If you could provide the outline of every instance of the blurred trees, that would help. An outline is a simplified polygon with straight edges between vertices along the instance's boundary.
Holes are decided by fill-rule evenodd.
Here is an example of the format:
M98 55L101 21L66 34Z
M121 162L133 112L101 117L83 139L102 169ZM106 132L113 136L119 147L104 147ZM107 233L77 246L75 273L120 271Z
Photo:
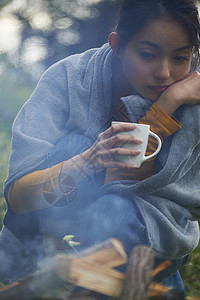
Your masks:
M9 1L5 0L0 0L0 83L0 124L2 121L10 127L16 113L27 98L42 74L48 67L57 61L71 54L81 52L92 47L98 47L106 42L113 23L117 15L117 11L121 1L117 0L37 0L13 0ZM24 95L21 94L24 90Z
M16 0L8 1L4 0L1 10L0 19L0 48L1 58L5 59L13 66L30 75L33 80L37 80L45 69L53 63L58 60L73 53L80 52L92 47L96 47L100 46L107 41L107 37L116 14L117 8L121 0L40 0ZM9 27L12 27L12 34L9 30ZM4 41L6 41L7 45L3 45ZM1 38L3 36L3 43Z

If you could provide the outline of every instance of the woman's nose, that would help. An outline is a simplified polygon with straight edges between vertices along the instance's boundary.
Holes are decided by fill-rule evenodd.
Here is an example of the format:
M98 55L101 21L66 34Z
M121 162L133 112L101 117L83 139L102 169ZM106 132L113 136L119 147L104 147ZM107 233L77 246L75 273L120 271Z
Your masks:
M164 60L162 60L158 65L157 63L156 69L154 75L156 79L163 80L169 79L171 75L170 66L170 64L168 60L166 59Z

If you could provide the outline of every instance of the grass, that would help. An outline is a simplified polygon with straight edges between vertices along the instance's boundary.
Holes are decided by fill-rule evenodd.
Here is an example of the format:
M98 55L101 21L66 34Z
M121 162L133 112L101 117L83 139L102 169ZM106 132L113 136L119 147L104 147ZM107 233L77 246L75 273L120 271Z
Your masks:
M190 255L188 262L183 266L181 267L180 272L183 279L184 284L186 291L187 296L199 297L200 295L200 244Z
M0 229L2 225L3 214L4 215L6 207L5 201L3 195L3 183L7 175L7 170L9 157L10 149L10 138L7 132L6 133L7 128L5 128L1 122L0 120Z

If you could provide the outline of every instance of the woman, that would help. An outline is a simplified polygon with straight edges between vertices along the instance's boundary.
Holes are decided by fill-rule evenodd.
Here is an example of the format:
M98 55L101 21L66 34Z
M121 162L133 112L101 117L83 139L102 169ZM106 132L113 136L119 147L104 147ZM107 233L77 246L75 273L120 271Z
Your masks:
M51 67L42 77L32 96L19 113L13 125L13 136L8 178L5 183L5 195L8 205L8 210L4 219L5 226L0 239L7 242L7 257L24 256L24 264L23 268L9 262L2 273L7 273L15 267L11 280L34 270L43 253L43 238L46 252L60 250L62 237L67 234L73 234L80 243L80 249L110 237L115 237L122 241L128 254L136 244L148 244L154 249L157 257L156 264L164 259L172 259L172 266L160 275L158 279L169 285L183 287L178 271L179 266L184 263L189 253L197 246L199 235L197 221L200 215L199 170L199 132L200 74L194 70L199 61L199 25L197 8L191 0L174 1L166 0L125 0L122 5L116 30L109 35L109 43L98 49L92 49L82 54L69 57ZM127 137L119 132L136 128L129 122L137 122L150 124L153 131L160 135L163 141L162 149L155 160L144 163L141 168L115 160L115 155L140 155L139 151L120 148L117 144L127 142ZM112 120L125 121L123 126L111 125ZM149 152L153 151L155 144L150 140L148 147ZM19 250L17 254L11 252L14 242ZM132 144L142 143L141 139L132 138ZM9 247L8 235L13 242Z

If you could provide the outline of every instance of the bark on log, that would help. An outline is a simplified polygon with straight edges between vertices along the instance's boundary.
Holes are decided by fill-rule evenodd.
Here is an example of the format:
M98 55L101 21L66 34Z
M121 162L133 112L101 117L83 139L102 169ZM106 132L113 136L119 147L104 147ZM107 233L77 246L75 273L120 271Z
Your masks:
M114 239L110 239L95 246L77 255L72 256L66 255L57 255L52 258L52 262L50 266L43 270L35 273L0 289L0 300L23 300L37 299L46 295L48 290L48 295L53 295L54 299L58 299L55 291L65 288L67 283L73 283L73 285L77 285L95 291L103 293L109 293L110 287L111 285L111 292L114 285L114 289L113 293L119 293L119 289L115 289L115 285L122 284L123 278L123 274L112 269L112 268L127 262L127 256L120 242Z
M146 300L148 296L148 292L151 279L151 274L154 264L154 260L155 258L153 250L151 248L143 246L139 246L134 248L131 254L126 271L125 278L121 295L119 300Z
M87 300L102 300L111 297L123 300L138 300L153 299L153 297L158 296L157 299L163 299L164 294L171 291L171 289L160 284L151 282L152 277L160 270L163 269L164 265L158 267L152 272L154 261L154 252L148 247L141 246L134 248L128 264L126 274L124 274L112 268L127 262L127 258L122 246L118 241L113 239L104 242L75 256L63 255L56 255L53 259L52 264L45 269L4 287L0 289L0 300L35 300L41 299L52 300L50 299L59 300L59 295L62 295L56 292L62 290L68 300L74 300L78 299ZM74 290L75 285L84 288L81 292L77 293L77 288ZM200 300L187 297L185 300ZM66 284L68 287L68 291L66 291Z

